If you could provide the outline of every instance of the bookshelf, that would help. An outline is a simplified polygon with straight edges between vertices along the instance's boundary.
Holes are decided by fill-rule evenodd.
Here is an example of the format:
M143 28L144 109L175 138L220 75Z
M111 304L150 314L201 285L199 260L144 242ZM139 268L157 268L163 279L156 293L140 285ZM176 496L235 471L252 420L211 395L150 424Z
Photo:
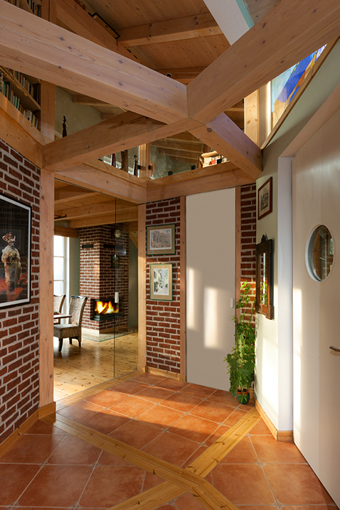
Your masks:
M40 80L22 73L0 66L0 92L18 109L35 128L39 129L41 107L40 106ZM7 0L7 2L20 8L34 15L41 16L41 1L31 0Z

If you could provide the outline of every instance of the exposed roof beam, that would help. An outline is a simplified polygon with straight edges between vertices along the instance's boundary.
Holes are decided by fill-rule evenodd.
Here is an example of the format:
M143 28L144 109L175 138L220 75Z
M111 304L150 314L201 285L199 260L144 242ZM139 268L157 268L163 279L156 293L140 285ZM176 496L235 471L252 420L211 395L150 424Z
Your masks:
M236 0L205 0L205 3L214 17L216 19L225 36L231 45L243 35L253 24L252 20L248 13L246 8L243 3Z
M199 14L194 16L190 16L182 18L158 22L132 27L120 29L119 34L118 45L127 47L145 45L157 43L171 42L186 39L222 34L222 31L209 11L208 13Z
M59 235L59 236L75 238L79 238L79 233L77 229L75 229L68 227L64 227L56 225L54 227L54 235Z
M126 223L138 220L138 209L136 206L123 209L120 212L117 203L117 215L113 212L100 215L96 216L91 216L77 219L70 221L71 228L79 228L89 226L94 226L108 224L112 224L117 222L122 223Z
M111 118L91 127L53 142L45 146L43 150L43 160L44 168L53 171L59 171L97 158L141 145L163 137L189 129L198 125L195 121L188 119L168 125L146 118L130 112L126 112L118 116Z
M80 199L88 198L99 195L98 193L77 187L78 186L67 186L60 188L55 189L55 193L54 204L63 204L72 201Z
M58 211L58 215L60 214L64 218L57 219L56 217L55 221L66 221L78 219L86 217L90 217L101 216L107 214L114 215L117 210L117 217L119 213L124 214L124 212L129 212L137 210L137 206L133 206L130 204L123 203L117 199L117 205L114 200L110 200L112 201L102 203L85 205L85 206L67 208Z
M123 171L110 166L100 161L96 161L91 163L81 165L61 171L56 174L56 178L68 183L84 187L90 190L104 193L107 195L127 200L127 201L138 204L145 203L146 199L146 181Z
M95 43L100 45L137 62L139 61L134 55L125 48L118 45L116 40L109 34L107 30L98 23L76 2L73 0L57 0L56 4L57 10L57 19L61 21L64 25L77 34Z
M171 123L187 117L187 95L185 86L158 73L66 30L22 10L4 1L0 0L1 7L0 14L0 63L6 66L37 77L60 86L64 87L155 119Z
M204 67L196 67L194 68L175 68L157 69L158 72L164 75L166 75L179 82L183 84L187 84L191 82L195 78L206 68Z
M261 174L262 168L262 154L260 148L248 137L230 120L228 116L223 113L203 127L190 131L193 135L201 139L204 143L208 145L225 157L255 180Z
M189 116L205 123L211 120L249 94L340 34L340 4L338 0L329 0L325 3L318 0L283 0L271 12L245 34L210 65L195 79L188 86Z

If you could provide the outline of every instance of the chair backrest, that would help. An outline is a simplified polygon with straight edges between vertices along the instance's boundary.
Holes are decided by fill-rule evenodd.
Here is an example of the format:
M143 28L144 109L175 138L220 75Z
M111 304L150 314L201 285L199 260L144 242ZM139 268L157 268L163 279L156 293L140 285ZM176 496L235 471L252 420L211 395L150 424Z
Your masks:
M69 309L69 313L71 316L69 320L69 324L78 325L76 326L81 326L81 323L84 309L88 298L83 296L71 296Z
M54 295L53 309L54 313L58 312L60 313L62 309L63 304L66 296L64 295Z

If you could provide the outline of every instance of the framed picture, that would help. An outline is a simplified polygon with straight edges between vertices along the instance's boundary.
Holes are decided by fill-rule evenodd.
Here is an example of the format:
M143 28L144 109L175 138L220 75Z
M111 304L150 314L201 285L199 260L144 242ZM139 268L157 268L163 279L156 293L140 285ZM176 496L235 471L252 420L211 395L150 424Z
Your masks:
M268 214L272 212L272 176L258 189L258 220L264 217Z
M164 255L175 254L176 250L175 245L175 224L171 224L167 225L163 225L157 226L147 227L147 255Z
M31 294L31 207L6 196L0 193L0 308L30 303Z
M150 299L157 300L172 301L172 264L150 264Z

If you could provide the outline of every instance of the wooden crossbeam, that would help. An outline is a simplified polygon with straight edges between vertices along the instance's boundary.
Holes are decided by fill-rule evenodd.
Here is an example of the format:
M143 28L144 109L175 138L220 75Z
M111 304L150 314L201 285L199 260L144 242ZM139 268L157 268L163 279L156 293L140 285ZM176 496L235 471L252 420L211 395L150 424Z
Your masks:
M62 204L79 199L86 199L98 195L98 193L74 186L71 185L60 188L55 189L55 194L54 201L55 205Z
M138 59L129 51L117 44L117 41L109 34L107 30L98 23L74 0L56 0L57 19L63 23L67 27L75 33L93 42L109 49L134 61L138 62Z
M191 39L199 37L204 37L212 35L220 35L222 32L212 15L208 12L192 16L147 24L139 26L124 28L119 30L119 36L118 45L127 47L145 45L157 43L171 42L186 39Z
M34 76L58 85L140 114L168 123L172 123L187 117L187 95L185 86L129 59L83 38L69 31L30 14L4 1L0 0L0 63L5 66Z
M79 238L79 233L77 229L74 229L69 227L65 227L57 225L55 225L54 228L54 235L57 235L65 237L75 238Z
M84 227L104 225L107 224L112 224L117 222L121 223L125 223L133 221L137 221L138 217L137 210L136 206L133 210L132 206L131 208L125 210L120 214L115 215L114 211L100 215L89 216L72 220L71 219L70 224L71 228L76 229Z
M195 78L206 68L204 67L196 67L192 68L173 68L157 69L158 72L162 74L170 77L173 79L178 81L183 84L187 84L191 82Z
M123 217L126 212L127 215L134 211L135 211L137 219L137 206L127 203L123 203L118 199L116 205L115 200L108 201L107 202L107 197L103 196L106 200L101 203L92 204L79 206L77 207L65 208L61 210L58 210L58 214L62 218L54 220L57 221L66 221L72 220L91 217L115 214L116 211L118 215ZM134 221L133 219L128 221Z
M104 121L96 125L53 142L45 146L43 150L43 160L44 168L56 172L100 157L132 148L184 130L200 124L188 119L168 125L138 115L131 112L126 112L122 114Z
M237 125L233 123L228 116L223 113L203 127L197 128L190 132L195 136L201 139L203 142L212 147L220 154L227 158L251 177L255 179L262 173L262 153L259 147L247 137Z
M239 39L202 72L199 76L188 85L189 116L205 123L209 121L302 59L339 35L340 31L340 4L338 0L329 0L325 3L318 0L282 0L271 12Z

